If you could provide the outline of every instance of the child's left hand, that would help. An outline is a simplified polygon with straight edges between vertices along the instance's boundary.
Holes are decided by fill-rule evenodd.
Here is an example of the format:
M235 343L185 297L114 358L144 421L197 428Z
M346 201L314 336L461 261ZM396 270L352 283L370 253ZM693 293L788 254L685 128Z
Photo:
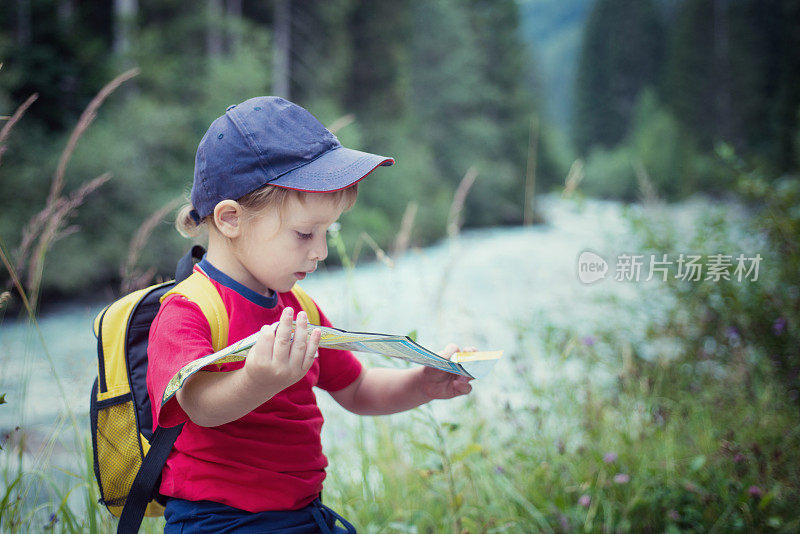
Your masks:
M448 399L467 394L471 391L472 387L470 382L472 378L451 373L441 370L426 366L421 369L420 382L420 386L423 392L432 399ZM444 350L437 354L447 359L460 350L458 346L451 343L446 346ZM463 349L467 352L476 351L477 349L473 347Z

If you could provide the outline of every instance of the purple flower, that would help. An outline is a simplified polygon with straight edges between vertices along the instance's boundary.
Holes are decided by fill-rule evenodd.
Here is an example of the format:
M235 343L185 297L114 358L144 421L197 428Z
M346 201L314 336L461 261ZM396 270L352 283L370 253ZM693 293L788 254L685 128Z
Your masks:
M672 520L676 522L680 521L680 514L675 510L670 510L668 513L668 517Z
M586 336L582 338L582 344L588 347L591 347L595 345L596 341L595 337L591 336Z
M627 474L621 473L619 473L615 475L613 479L616 484L627 484L630 480L630 476Z
M53 525L58 522L58 518L56 514L55 513L51 513L49 517L49 524L52 525Z
M616 461L618 457L617 453L613 452L607 452L603 457L603 461L608 464L610 464Z
M734 463L740 463L745 461L747 459L746 458L743 454L739 453L737 453L734 457L733 459Z
M494 469L496 474L502 475L506 472L505 471L503 467L498 465Z
M587 494L583 494L578 500L578 504L583 507L588 508L591 503L591 497Z
M729 327L728 327L726 331L726 335L729 341L734 342L736 342L740 340L740 336L738 331L735 327L731 326Z
M776 319L773 325L773 329L774 335L778 336L782 334L785 329L787 324L787 320L781 316L780 318Z
M748 488L748 493L751 497L758 498L762 497L763 493L762 489L757 486L753 485Z

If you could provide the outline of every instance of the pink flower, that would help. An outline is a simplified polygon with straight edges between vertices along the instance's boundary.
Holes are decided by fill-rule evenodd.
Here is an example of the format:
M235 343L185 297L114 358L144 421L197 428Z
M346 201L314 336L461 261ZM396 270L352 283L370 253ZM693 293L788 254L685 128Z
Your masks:
M588 508L591 503L591 497L587 494L583 494L578 500L578 504L583 507Z
M746 458L743 454L739 453L737 453L734 457L733 459L734 463L740 463L745 461L747 459Z
M668 517L672 520L676 522L680 521L680 514L675 510L670 510L668 513Z
M620 484L625 484L629 482L631 477L627 474L621 473L619 473L615 475L613 479L615 483Z
M603 457L603 461L608 464L612 463L616 461L618 457L617 453L613 452L607 452Z
M748 488L748 493L751 497L758 498L762 497L763 493L762 489L757 486L753 485Z
M584 346L591 347L595 345L596 341L595 337L591 336L586 336L582 338L582 342Z

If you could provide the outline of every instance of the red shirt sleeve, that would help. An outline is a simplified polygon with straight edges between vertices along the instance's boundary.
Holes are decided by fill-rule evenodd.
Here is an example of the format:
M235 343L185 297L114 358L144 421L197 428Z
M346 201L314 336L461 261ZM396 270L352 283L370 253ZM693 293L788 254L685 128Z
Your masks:
M211 340L210 325L198 306L181 295L170 295L163 302L158 313L151 326L149 335L147 384L152 406L154 427L158 425L169 427L188 421L189 417L180 406L175 395L162 407L161 400L169 380L187 363L214 352Z
M327 391L338 391L352 384L358 377L362 370L362 363L349 351L319 348L319 359L320 371L317 386ZM333 327L333 326L320 309L319 311L321 326Z

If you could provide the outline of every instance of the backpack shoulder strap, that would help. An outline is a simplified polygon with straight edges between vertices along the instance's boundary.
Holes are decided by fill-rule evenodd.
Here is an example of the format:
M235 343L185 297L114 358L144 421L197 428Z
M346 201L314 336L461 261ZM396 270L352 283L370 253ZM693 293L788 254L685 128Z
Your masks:
M229 326L227 312L218 292L211 282L204 274L195 271L191 275L163 295L162 301L170 294L180 294L199 306L208 321L211 330L212 344L215 352L224 349L228 344L228 330Z
M295 284L291 291L300 304L303 309L307 314L309 322L320 327L320 317L318 308L311 298L299 285Z

